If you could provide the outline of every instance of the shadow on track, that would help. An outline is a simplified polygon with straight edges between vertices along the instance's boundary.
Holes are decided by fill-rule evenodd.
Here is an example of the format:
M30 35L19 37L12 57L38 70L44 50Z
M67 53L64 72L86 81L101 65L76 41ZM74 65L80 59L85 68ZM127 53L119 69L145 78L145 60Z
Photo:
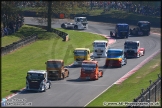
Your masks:
M76 79L69 79L65 81L74 82L88 82L93 80L86 80L78 78Z
M82 66L76 65L73 65L69 66L63 66L66 68L80 68Z
M25 94L38 93L44 93L42 92L30 90L27 90L25 89L21 92L19 93L21 94Z

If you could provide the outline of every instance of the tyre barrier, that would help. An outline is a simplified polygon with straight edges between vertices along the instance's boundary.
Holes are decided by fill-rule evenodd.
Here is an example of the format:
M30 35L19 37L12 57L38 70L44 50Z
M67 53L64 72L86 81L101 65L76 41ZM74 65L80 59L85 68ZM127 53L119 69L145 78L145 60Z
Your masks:
M16 42L14 42L11 44L4 47L1 47L1 55L5 55L21 47L25 45L36 41L37 39L37 35L33 35L26 37Z

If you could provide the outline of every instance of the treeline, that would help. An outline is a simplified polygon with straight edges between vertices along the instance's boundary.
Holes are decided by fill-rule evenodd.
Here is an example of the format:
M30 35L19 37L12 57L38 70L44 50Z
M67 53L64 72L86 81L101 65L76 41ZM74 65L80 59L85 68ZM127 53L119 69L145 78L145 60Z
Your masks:
M14 2L16 1L2 1L1 4L1 36L3 36L11 34L16 32L22 25L24 21L24 20L21 9L20 8L16 6L16 2L17 2L19 1Z

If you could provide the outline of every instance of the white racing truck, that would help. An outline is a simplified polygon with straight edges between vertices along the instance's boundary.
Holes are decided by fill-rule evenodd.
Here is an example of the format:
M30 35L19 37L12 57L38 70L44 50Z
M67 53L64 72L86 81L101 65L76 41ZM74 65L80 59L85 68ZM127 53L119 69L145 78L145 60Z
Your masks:
M80 30L88 29L88 25L87 18L85 17L75 17L74 19L75 23L66 22L62 24L61 23L61 28L67 29L71 29Z
M27 72L26 81L26 90L32 90L40 92L38 91L44 91L45 93L46 89L50 89L51 85L51 83L47 78L48 74L47 76L48 72L47 74L46 70L31 70Z
M108 41L102 40L95 40L93 43L93 55L91 56L95 57L99 57L103 58L107 57L108 43Z
M140 45L140 41L135 41L127 40L126 42L125 40L124 47L124 53L126 58L138 58L142 56L144 56L145 52L145 48L141 48Z

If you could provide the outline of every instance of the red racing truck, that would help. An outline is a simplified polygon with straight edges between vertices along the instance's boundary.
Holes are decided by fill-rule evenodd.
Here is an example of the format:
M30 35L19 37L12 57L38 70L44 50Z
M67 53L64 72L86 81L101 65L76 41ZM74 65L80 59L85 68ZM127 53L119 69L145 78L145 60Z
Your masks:
M80 79L91 80L99 80L97 79L103 76L103 71L101 70L99 70L98 63L98 61L91 61L85 60L82 62L81 71Z

